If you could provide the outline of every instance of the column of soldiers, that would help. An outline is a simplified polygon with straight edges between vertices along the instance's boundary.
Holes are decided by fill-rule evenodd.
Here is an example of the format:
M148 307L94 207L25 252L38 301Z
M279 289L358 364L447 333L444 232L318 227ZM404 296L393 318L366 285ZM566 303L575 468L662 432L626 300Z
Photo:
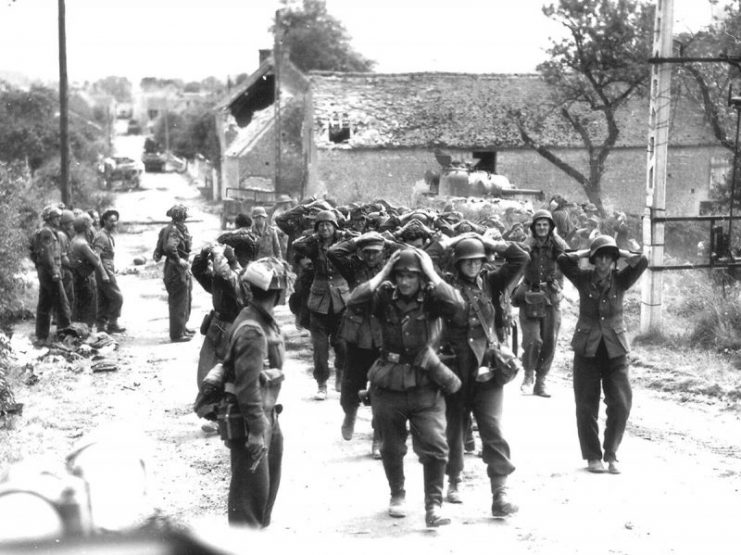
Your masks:
M30 256L36 268L39 282L39 292L36 316L35 340L38 345L46 345L51 341L50 332L52 320L56 323L57 331L69 327L72 322L85 323L92 331L97 324L98 331L110 333L121 333L126 330L118 323L124 298L116 282L114 259L115 255L115 234L119 217L117 210L106 210L100 218L96 211L69 210L62 205L49 205L43 209L41 215L42 225L33 235L30 243Z
M192 276L212 295L214 309L201 327L205 336L197 373L199 389L197 413L213 417L222 409L226 398L239 416L239 429L225 439L232 452L229 522L266 527L277 493L283 447L276 401L282 376L283 344L276 334L273 307L291 290L287 264L279 258L290 251L292 268L298 274L289 303L298 325L309 329L317 388L314 399L327 400L331 352L334 351L335 388L344 414L340 428L344 440L353 440L357 413L363 399L372 405L373 456L380 458L389 484L388 514L395 519L407 516L404 464L408 436L423 468L425 523L430 528L450 522L442 511L443 502L463 503L461 485L467 422L476 419L491 490L490 514L497 519L517 513L518 505L510 498L506 481L515 468L502 427L504 387L520 369L515 353L522 333L523 392L549 398L546 380L555 354L564 275L575 284L581 297L573 373L581 453L591 472L620 472L616 455L630 410L622 296L646 267L645 257L618 246L616 238L605 234L591 236L588 247L580 249L582 222L566 213L556 198L551 211L514 212L470 222L452 210L408 210L381 202L337 207L326 199L312 199L282 210L272 220L288 240L284 248L275 240L276 232L266 221L267 211L255 207L251 215L238 215L236 229L223 234L192 261ZM601 448L597 422L600 386L603 386L608 407L605 440ZM221 409L207 401L223 391ZM519 320L512 316L510 305L519 307ZM582 258L594 267L583 268Z

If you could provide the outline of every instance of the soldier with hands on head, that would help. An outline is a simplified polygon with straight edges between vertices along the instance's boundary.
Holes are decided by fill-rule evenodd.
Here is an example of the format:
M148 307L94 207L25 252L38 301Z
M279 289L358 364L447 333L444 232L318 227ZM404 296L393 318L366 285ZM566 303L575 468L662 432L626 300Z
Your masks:
M559 255L558 263L564 274L574 285L579 293L579 315L571 345L574 351L573 385L575 397L577 428L582 457L589 462L587 468L590 472L600 473L605 471L603 460L608 464L608 472L615 474L621 473L616 456L626 427L632 404L632 392L629 379L628 353L629 349L623 316L625 292L637 281L649 264L645 255L619 249L612 237L601 235L592 240L590 248ZM598 417L601 389L605 393L606 423L602 448L600 448ZM587 258L593 267L584 270L578 266L581 258ZM618 271L617 266L618 259L622 259L628 264Z
M445 435L445 394L454 393L460 386L460 381L451 370L441 363L434 349L437 322L442 318L451 319L464 311L464 301L456 290L442 280L435 270L431 258L424 252L414 247L394 252L380 272L354 290L348 305L351 310L365 304L381 323L382 331L381 355L368 372L371 388L371 401L374 423L381 435L381 456L391 495L388 511L391 517L406 517L404 459L407 450L406 439L411 430L413 448L423 466L426 526L433 527L449 524L451 519L442 516L441 509L448 447Z
M61 250L57 230L61 216L61 211L55 206L50 205L44 208L41 215L44 224L34 233L31 244L31 258L36 267L39 283L39 289L35 330L36 341L42 344L47 343L51 324L52 311L54 312L58 330L70 326L71 310L62 283Z
M500 344L496 332L496 313L495 304L500 296L518 276L529 260L528 254L516 244L486 239L474 233L466 233L448 242L447 246L453 249L454 272L449 283L459 291L466 304L466 310L446 320L446 341L455 356L455 371L462 383L461 389L447 397L447 434L450 456L447 470L449 485L446 500L453 503L462 503L459 488L463 467L464 427L465 417L472 412L476 419L483 446L482 454L490 481L492 496L491 512L494 517L503 517L517 512L518 507L508 499L506 486L507 478L515 469L510 459L510 448L503 436L502 423L504 383L515 376L487 372L479 373L481 368L493 367L499 355L506 353L512 361L514 354L504 345ZM496 270L486 268L487 252L501 254L506 262Z
M530 251L530 261L526 266L522 283L518 287L512 297L513 304L519 308L519 320L522 333L522 362L525 374L521 388L523 392L543 397L551 397L545 382L554 358L561 320L560 303L562 296L563 278L556 261L559 255L568 250L568 245L555 231L555 224L548 210L539 210L534 213L530 227L531 237L525 242Z
M123 296L117 283L115 265L115 244L114 233L116 232L119 220L119 214L117 210L110 209L103 212L100 221L101 228L96 234L93 243L93 248L100 259L104 270L98 277L98 305L97 322L98 330L110 333L122 333L126 331L118 322L121 312L123 301ZM109 279L104 280L104 276Z
M251 216L253 221L251 230L256 239L257 247L257 253L256 258L260 258L272 256L282 258L283 254L276 228L268 223L268 214L264 207L260 206L255 206L252 210Z
M341 383L341 375L345 357L345 348L337 333L349 294L349 284L327 256L328 249L335 243L347 237L347 234L339 230L339 225L335 211L325 209L317 214L314 223L314 233L299 238L293 244L295 260L306 258L311 261L314 274L307 301L307 305L310 315L309 327L312 341L314 368L314 377L318 386L315 400L325 400L327 396L327 382L330 376L329 363L329 349L331 343L335 353L335 387L339 390Z

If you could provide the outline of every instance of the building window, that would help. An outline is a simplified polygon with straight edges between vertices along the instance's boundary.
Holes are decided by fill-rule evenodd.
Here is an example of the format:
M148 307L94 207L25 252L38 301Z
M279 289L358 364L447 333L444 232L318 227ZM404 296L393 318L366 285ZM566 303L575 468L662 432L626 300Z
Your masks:
M710 162L710 168L709 191L711 194L716 192L720 189L724 189L729 179L732 167L732 160L730 156L712 156Z
M330 119L328 128L329 136L329 140L334 143L341 143L346 142L350 139L351 133L350 123L348 114L345 113L341 114L335 113Z

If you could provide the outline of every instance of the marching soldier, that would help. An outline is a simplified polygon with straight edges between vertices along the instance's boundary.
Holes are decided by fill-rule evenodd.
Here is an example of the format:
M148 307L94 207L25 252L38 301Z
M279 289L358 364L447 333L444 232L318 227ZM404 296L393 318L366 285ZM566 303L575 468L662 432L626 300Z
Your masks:
M98 303L97 322L98 330L110 333L122 333L127 330L120 326L118 320L120 316L123 302L123 297L116 280L116 274L114 261L115 255L115 244L114 233L116 232L119 220L119 212L110 208L104 212L100 219L101 228L94 237L93 248L100 259L104 270L98 277ZM104 275L109 279L103 280Z
M555 224L548 210L539 210L534 213L530 229L532 234L526 243L530 250L530 261L525 269L523 281L518 287L512 299L514 304L519 307L519 319L522 332L522 361L525 373L521 388L523 392L529 392L542 397L551 397L545 383L553 361L561 321L560 302L562 297L563 277L556 262L558 256L567 250L568 246L562 238L555 233Z
M325 400L327 396L327 382L330 376L329 363L329 346L333 346L335 354L334 360L336 388L339 389L341 382L341 374L345 358L345 348L343 342L336 335L349 294L349 287L347 282L327 256L328 249L336 242L345 238L346 234L340 231L336 215L332 210L325 210L318 213L315 219L313 234L299 238L293 245L296 259L306 258L311 259L314 275L307 302L307 306L310 312L310 330L312 342L314 366L314 378L318 385L315 400Z
M70 307L62 284L61 253L57 229L62 212L56 206L48 206L43 209L41 216L43 221L42 227L36 231L33 237L31 247L31 258L36 267L39 283L39 292L36 316L35 336L38 343L45 344L48 340L51 323L51 315L53 310L55 315L58 329L70 326Z
M510 460L510 448L503 436L501 422L503 409L504 381L490 372L480 376L479 368L494 365L493 353L507 348L499 343L495 328L495 301L517 277L529 259L528 254L514 243L492 242L472 233L456 237L447 244L453 247L454 273L449 282L458 290L466 303L466 310L446 321L446 339L456 357L455 370L463 385L459 391L447 397L447 436L450 454L447 470L449 485L446 500L453 503L462 503L459 488L463 469L464 419L471 411L475 416L483 446L483 457L490 480L492 499L491 513L495 517L504 517L517 512L518 507L508 499L506 487L507 476L516 469ZM486 270L487 250L504 256L506 263L497 270Z
M602 235L594 239L589 248L558 256L558 263L564 274L580 292L579 315L571 345L574 351L573 383L576 407L577 428L582 457L589 462L587 468L590 472L600 473L605 471L602 459L608 464L608 473L620 474L617 455L631 409L632 399L627 357L629 350L623 317L624 294L639 278L649 263L644 255L619 249L612 237ZM600 390L604 391L607 417L602 450L600 447L598 418ZM593 268L581 269L578 263L580 258L587 258ZM618 271L616 263L622 257L628 264Z
M442 392L451 393L460 388L460 380L440 362L430 345L436 341L433 322L441 318L452 318L464 311L464 303L459 293L443 281L435 271L431 258L423 251L411 248L395 252L377 274L354 290L348 305L351 310L368 304L372 313L380 320L382 327L382 343L381 356L372 366L368 374L371 385L371 400L374 422L381 435L381 455L391 494L388 512L392 518L406 517L403 460L407 450L408 423L411 431L413 448L423 466L425 502L425 521L428 528L450 524L450 519L441 515L441 508L448 449L445 433L445 400Z

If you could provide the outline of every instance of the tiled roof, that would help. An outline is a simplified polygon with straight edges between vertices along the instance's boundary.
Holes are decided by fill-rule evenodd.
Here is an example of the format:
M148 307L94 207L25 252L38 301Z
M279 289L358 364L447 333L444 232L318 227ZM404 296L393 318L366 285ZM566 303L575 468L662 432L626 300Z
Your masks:
M319 148L367 148L444 147L470 149L515 148L523 146L519 133L508 112L512 108L525 108L528 112L546 108L549 95L548 87L538 74L477 74L421 73L388 74L311 72L310 77L314 110L315 142ZM644 147L647 143L648 98L631 100L618 114L620 133L617 147ZM670 140L673 145L715 144L700 112L683 104L674 110ZM545 145L563 147L583 147L581 141L554 112L545 122L540 139ZM329 120L350 120L352 131L349 142L335 144L329 141L327 129Z

